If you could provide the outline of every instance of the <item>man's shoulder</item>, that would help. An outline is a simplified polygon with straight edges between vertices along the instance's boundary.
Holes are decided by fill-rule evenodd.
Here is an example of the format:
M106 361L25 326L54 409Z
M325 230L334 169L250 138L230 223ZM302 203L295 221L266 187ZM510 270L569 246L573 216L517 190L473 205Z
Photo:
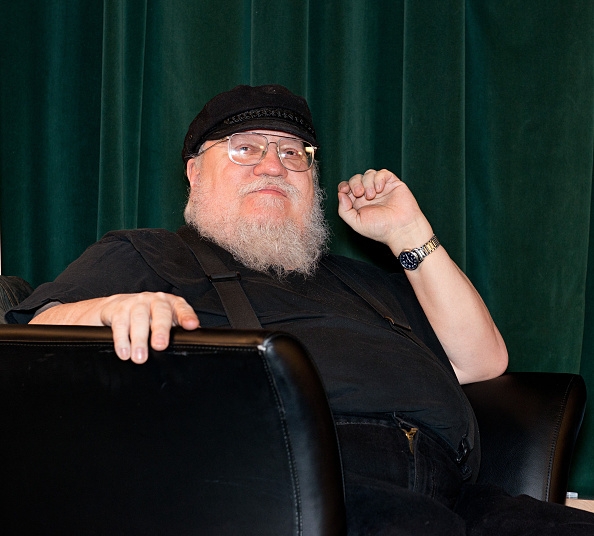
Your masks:
M179 287L185 281L195 281L201 272L200 267L187 244L178 233L163 228L142 228L138 229L110 231L99 241L110 247L117 244L120 249L124 248L131 255L142 258L145 264L161 277L175 287Z
M101 241L111 241L118 240L134 242L135 241L176 241L179 239L179 235L169 230L162 228L140 228L138 229L131 229L113 230L106 233L101 239Z
M186 249L183 241L178 234L169 230L162 228L140 228L138 229L128 229L111 231L107 233L99 240L98 244L128 243L135 249L140 252L148 252L153 251L161 256L172 250L177 251Z
M181 236L175 232L161 228L141 228L137 229L118 230L107 232L98 243L110 247L117 244L119 248L126 248L130 250L134 250L143 257L148 264L154 267L163 264L180 263L184 265L192 262L192 255Z

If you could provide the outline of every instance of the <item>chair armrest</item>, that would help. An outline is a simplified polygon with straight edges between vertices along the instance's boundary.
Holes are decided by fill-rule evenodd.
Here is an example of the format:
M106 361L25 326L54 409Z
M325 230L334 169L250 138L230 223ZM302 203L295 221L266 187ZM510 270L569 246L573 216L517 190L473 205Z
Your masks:
M470 401L477 417L481 438L481 467L477 481L498 485L513 495L526 494L541 500L559 503L565 503L571 458L584 414L586 401L586 387L583 378L577 374L533 372L512 372L491 380L465 385L464 390Z

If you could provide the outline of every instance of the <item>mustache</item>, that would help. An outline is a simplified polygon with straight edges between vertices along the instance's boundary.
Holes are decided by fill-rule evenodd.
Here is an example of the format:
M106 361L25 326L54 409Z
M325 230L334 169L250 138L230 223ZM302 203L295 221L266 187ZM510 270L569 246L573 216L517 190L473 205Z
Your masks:
M297 199L301 197L301 193L298 188L288 183L282 178L273 176L263 175L257 179L241 187L238 192L242 196L244 196L262 189L273 186L281 190L288 198Z

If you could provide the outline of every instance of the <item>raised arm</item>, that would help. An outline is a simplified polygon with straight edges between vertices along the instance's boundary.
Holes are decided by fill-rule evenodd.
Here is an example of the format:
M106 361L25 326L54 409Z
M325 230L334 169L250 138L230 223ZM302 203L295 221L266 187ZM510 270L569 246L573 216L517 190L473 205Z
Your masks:
M60 304L46 310L32 319L30 323L41 324L112 326L115 351L119 358L124 360L131 359L136 363L144 363L148 357L148 341L150 332L150 346L156 350L163 350L168 346L171 326L179 326L189 330L196 329L199 325L198 317L190 305L181 297L159 292L145 292L137 294L119 294L108 297L91 299L74 303Z
M425 258L415 271L406 270L406 274L425 313L449 358L460 383L468 383L498 376L506 369L508 361L506 346L481 297L468 279L447 254L442 245ZM420 247L429 241L433 235L433 230L407 186L388 170L369 170L338 184L339 214L342 219L361 235L386 244L397 257L403 250Z

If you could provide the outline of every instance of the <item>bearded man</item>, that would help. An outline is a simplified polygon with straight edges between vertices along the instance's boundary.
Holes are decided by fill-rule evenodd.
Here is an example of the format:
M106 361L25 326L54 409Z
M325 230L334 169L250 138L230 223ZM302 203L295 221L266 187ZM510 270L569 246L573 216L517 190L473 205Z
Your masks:
M240 284L261 327L292 333L306 345L322 376L337 426L344 468L349 532L355 534L503 534L502 522L533 527L537 519L543 536L550 520L555 517L554 534L565 534L561 526L572 514L543 511L539 501L510 499L499 491L478 491L472 486L479 469L478 433L474 416L459 384L492 378L504 372L508 362L505 344L479 294L440 244L406 184L388 170L368 170L338 184L339 214L355 231L390 248L405 269L392 275L368 264L326 253L327 232L315 159L317 139L307 102L280 85L240 86L212 98L190 125L182 152L191 191L185 213L187 225L177 233L151 229L112 232L90 248L53 282L39 287L32 296L6 315L12 321L53 324L111 325L117 356L140 364L147 360L149 343L156 351L168 347L170 327L228 327L230 323L220 299L191 244L198 242L216 256L229 273L240 273ZM488 513L493 533L483 529L483 520ZM492 512L497 510L500 522L493 521Z

